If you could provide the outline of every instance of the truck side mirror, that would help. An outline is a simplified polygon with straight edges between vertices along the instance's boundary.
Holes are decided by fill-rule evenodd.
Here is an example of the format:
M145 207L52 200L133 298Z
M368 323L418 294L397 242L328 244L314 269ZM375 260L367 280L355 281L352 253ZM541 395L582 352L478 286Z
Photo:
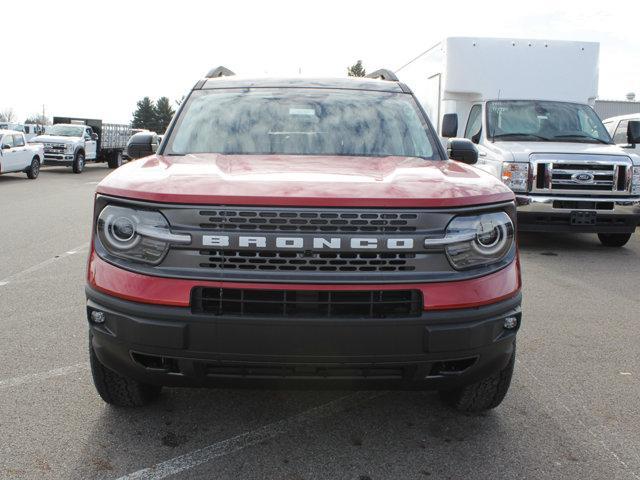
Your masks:
M127 143L126 154L129 158L134 159L145 157L156 153L158 146L157 134L151 132L141 132L132 136Z
M441 133L442 137L449 138L457 136L458 126L458 117L456 113L448 113L443 116L442 123Z
M1 149L3 150L7 149L11 149L11 146L7 144L2 144Z
M471 165L477 163L478 159L478 151L474 144L468 139L455 138L448 141L448 147L447 149L449 158L458 161Z
M640 143L640 121L636 120L632 120L628 122L627 131L627 140L630 145L634 145Z
M98 136L96 133L92 133L91 135L91 139L97 141L99 137Z

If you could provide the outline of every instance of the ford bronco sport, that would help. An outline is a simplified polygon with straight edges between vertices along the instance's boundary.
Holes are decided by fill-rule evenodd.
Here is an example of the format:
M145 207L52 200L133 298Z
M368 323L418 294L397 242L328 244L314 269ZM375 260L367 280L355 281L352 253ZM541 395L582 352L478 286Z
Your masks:
M514 194L496 178L466 164L477 162L477 152L466 139L449 142L450 158L412 92L388 71L376 72L378 78L338 79L240 79L222 67L197 83L176 115L157 153L119 168L98 184L86 291L92 374L97 391L107 403L124 406L141 406L158 396L163 386L215 386L242 383L281 387L291 385L372 388L421 388L438 390L445 401L464 412L495 408L507 393L514 366L516 336L521 318L520 270L516 243Z

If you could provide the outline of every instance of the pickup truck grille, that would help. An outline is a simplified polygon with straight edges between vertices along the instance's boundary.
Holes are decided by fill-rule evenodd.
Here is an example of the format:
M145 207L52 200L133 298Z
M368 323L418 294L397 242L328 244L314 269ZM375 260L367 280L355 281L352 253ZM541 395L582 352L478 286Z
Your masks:
M65 149L65 144L45 143L44 145L44 149L45 153L64 153Z
M418 214L414 213L390 212L327 212L266 209L223 209L219 210L205 210L198 212L204 221L200 224L200 228L216 230L220 229L242 231L295 232L415 232Z
M599 195L629 195L631 186L632 166L630 159L623 157L606 157L601 160L594 161L576 162L575 157L571 160L562 158L548 158L554 156L544 155L534 155L535 159L532 163L532 193L538 193ZM589 159L599 156L589 155Z
M255 317L341 317L379 318L398 317L418 317L422 310L423 301L421 292L417 290L326 291L310 290L263 290L197 287L192 292L191 304L193 313L206 313L216 315Z

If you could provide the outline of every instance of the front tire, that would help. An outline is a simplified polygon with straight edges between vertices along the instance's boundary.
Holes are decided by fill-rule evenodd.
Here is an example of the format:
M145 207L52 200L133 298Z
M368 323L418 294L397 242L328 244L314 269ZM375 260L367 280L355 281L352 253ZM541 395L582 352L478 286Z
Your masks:
M108 167L111 169L115 169L121 166L123 162L122 157L122 155L118 152L115 153L109 157L108 162Z
M510 385L513 373L515 361L515 344L514 350L508 364L501 370L475 383L453 390L440 391L440 396L445 403L461 412L470 413L478 413L495 408L502 402L505 397Z
M35 179L38 177L40 169L40 162L38 158L39 157L34 157L32 160L30 167L26 170L26 172L28 179Z
M102 364L97 357L94 351L90 340L89 345L91 370L94 384L97 391L100 396L106 403L117 406L126 407L140 407L148 404L159 397L162 387L158 386L149 385L119 374L109 369Z
M600 241L604 246L611 247L622 247L628 242L631 237L632 233L598 233L598 237Z
M73 173L80 174L84 170L85 158L84 154L82 153L77 153L75 159L74 158L72 169L73 169Z

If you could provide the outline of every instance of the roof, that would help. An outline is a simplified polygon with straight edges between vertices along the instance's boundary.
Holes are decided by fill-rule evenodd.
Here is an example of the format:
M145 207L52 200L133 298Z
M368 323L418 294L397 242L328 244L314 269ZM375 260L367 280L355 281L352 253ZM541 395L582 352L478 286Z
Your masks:
M0 130L0 135L9 134L22 134L23 132L13 130L1 129Z
M223 76L223 77L207 79L197 85L195 89L220 89L243 88L313 88L336 89L364 90L401 93L409 91L399 82L361 77L333 78L306 78L302 77L288 78L245 78L233 76Z
M602 121L616 121L620 120L633 119L640 120L640 113L631 113L633 114L621 115L607 118Z

